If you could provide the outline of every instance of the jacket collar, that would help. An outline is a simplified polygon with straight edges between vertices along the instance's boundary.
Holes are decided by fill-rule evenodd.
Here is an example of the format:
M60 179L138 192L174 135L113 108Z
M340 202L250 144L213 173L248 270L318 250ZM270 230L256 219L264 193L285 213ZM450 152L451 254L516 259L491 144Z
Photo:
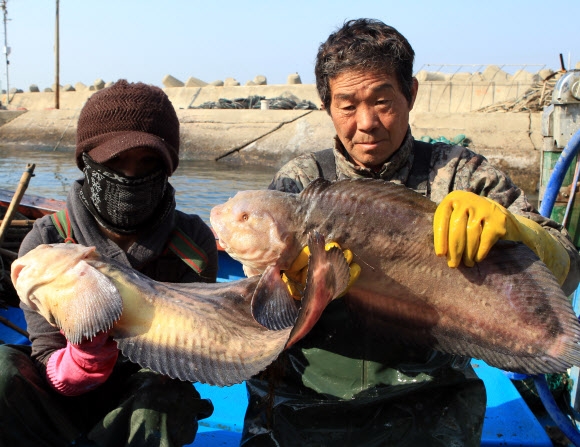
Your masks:
M377 171L355 165L352 161L352 159L337 136L335 136L334 143L334 151L339 175L338 179L347 178L374 178L404 184L408 178L413 159L413 138L409 127L402 144L396 152L382 165L381 169Z

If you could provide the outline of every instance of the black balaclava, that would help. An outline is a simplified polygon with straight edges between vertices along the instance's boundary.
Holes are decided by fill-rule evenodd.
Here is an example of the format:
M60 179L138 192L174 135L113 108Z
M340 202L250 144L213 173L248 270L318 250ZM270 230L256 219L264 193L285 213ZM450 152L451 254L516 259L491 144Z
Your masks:
M103 165L96 163L86 153L82 153L84 164L83 172L85 180L80 192L80 199L89 211L102 226L118 234L133 234L145 229L152 229L157 227L175 206L174 190L168 182L167 172L162 168L150 174L140 177L127 177Z

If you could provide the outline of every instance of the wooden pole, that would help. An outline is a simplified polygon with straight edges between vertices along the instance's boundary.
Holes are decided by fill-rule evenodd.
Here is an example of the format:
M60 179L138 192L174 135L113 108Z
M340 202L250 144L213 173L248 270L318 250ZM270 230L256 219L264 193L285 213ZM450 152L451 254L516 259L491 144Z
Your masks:
M55 35L55 109L60 109L59 93L60 88L59 63L59 0L56 0L56 12Z
M15 227L30 227L34 224L35 220L25 219L23 220L13 220L10 222L10 226ZM0 219L0 226L3 222L2 218Z
M3 243L6 231L10 224L20 202L28 186L30 180L33 174L35 168L35 164L27 164L26 168L22 175L17 189L13 197L2 222L0 226L0 248Z

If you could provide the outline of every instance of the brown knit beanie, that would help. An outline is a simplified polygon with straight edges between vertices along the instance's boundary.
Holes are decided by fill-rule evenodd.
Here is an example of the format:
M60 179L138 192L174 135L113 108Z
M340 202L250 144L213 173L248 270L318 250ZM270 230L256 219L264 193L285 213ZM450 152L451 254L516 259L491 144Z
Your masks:
M87 152L94 161L101 164L127 150L139 147L147 147L157 150L166 166L167 174L171 175L179 164L179 122L173 106L166 94L160 88L142 83L129 83L125 80L120 80L110 86L93 94L87 101L80 113L77 128L76 155L77 166L82 170L84 166L81 153Z

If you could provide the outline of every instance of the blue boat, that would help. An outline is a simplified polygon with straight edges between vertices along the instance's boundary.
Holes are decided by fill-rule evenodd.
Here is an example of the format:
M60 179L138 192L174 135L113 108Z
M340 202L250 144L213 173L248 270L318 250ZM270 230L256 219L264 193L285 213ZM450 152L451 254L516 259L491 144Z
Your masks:
M532 412L506 373L490 366L479 360L473 360L472 364L477 374L485 383L488 399L481 446L519 446L550 447L554 446L545 429L546 422ZM200 421L198 434L192 446L197 447L222 446L227 447L239 445L247 401L245 383L222 388L203 384L194 384L203 397L211 399L216 409L210 418ZM33 219L60 209L62 202L46 200L33 196L24 196L18 208L20 213ZM218 282L223 282L235 280L244 277L241 264L231 258L227 253L220 249L219 254ZM24 330L26 325L21 309L10 306L0 310L0 318ZM21 344L29 344L27 337L13 328L0 323L0 339L6 343ZM0 207L6 207L10 201L11 193L0 189Z

